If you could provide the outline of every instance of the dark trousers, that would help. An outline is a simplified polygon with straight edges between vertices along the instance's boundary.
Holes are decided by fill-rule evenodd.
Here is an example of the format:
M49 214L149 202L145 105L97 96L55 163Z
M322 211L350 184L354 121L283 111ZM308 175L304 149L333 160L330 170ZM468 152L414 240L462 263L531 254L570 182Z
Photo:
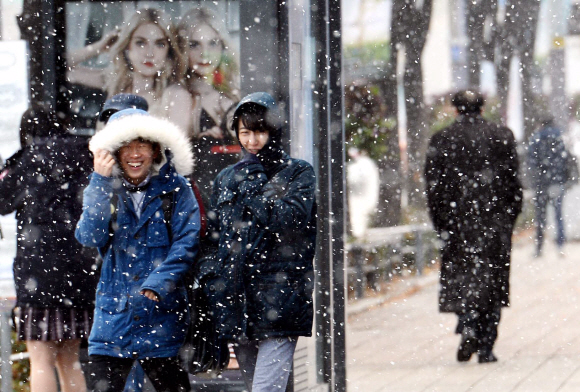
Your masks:
M562 210L562 208L565 190L563 186L559 187L555 186L551 189L547 188L543 189L537 189L534 201L536 213L536 238L537 254L541 252L544 239L544 232L547 222L547 209L549 204L553 205L555 213L556 233L556 242L558 247L562 247L565 241L564 224Z
M120 358L98 355L91 355L89 359L87 379L88 392L118 392L123 391L126 381L135 360L130 358ZM171 358L148 358L138 360L157 392L187 392L191 391L188 375L180 366L177 357Z
M472 311L458 314L458 323L456 333L461 334L465 328L471 328L475 333L476 338L478 342L478 350L484 350L491 351L498 336L498 327L501 316L501 306L496 306L488 310L480 311Z

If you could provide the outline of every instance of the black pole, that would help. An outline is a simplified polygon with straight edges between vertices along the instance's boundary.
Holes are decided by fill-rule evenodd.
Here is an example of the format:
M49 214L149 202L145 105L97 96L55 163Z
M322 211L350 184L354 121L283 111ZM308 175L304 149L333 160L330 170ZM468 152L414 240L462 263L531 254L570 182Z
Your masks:
M56 68L56 60L57 42L56 37L54 1L41 1L40 3L42 16L42 36L40 36L42 53L42 74L41 76L43 92L43 102L56 110L56 93L57 89Z
M345 260L344 246L346 213L345 160L345 137L343 115L344 101L343 103L344 91L342 79L342 55L341 0L327 0L329 20L328 27L329 57L328 55L329 85L330 148L332 189L332 209L331 213L332 221L332 243L333 260L332 267L333 289L332 293L333 313L332 335L333 339L333 354L332 358L333 366L333 392L339 392L346 391L346 338L345 334L346 320L346 314L345 309L346 297Z
M332 377L332 365L331 326L332 322L331 293L331 264L332 260L330 215L331 207L331 181L329 168L330 162L330 154L328 140L329 129L328 100L327 38L326 13L326 0L311 0L312 22L312 32L316 42L314 90L313 99L316 109L313 114L316 118L314 122L317 126L314 128L316 145L317 181L318 221L317 251L315 267L316 272L315 311L317 374L317 382L330 384Z
M322 351L322 362L319 367L322 371L322 381L329 383L333 392L346 391L346 375L345 302L346 298L344 245L346 192L344 167L345 161L344 147L345 143L343 120L343 102L344 90L342 81L341 4L341 0L312 0L313 30L317 41L315 98L318 110L317 114L319 128L318 139L319 212L320 236L318 261L317 265L319 274L318 293L317 331L322 339L318 346Z

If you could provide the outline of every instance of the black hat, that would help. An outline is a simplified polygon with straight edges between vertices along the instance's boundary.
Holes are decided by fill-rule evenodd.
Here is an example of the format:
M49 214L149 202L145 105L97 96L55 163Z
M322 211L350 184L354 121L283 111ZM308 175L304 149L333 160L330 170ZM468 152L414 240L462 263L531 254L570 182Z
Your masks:
M476 113L480 113L483 106L485 102L484 97L478 92L474 90L461 90L454 94L451 101L458 111L463 114Z
M148 111L148 104L144 97L132 94L121 93L113 96L106 101L101 112L99 116L99 120L106 123L113 114L119 111L126 109L139 109L144 111Z

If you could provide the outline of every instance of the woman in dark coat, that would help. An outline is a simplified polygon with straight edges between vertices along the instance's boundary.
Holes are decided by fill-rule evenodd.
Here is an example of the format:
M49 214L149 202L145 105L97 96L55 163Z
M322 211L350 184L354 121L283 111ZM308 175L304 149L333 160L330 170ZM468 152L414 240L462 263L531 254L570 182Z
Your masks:
M209 236L217 240L214 259L216 274L208 274L201 285L207 288L217 311L217 323L221 337L236 341L234 349L248 389L254 392L280 390L284 392L298 336L311 336L313 316L312 296L314 280L313 269L316 229L315 179L313 167L305 161L289 157L281 148L281 132L276 103L268 93L255 93L243 98L234 113L234 127L240 143L246 154L240 162L223 170L216 179L209 212L210 228L216 231Z
M14 311L18 339L26 341L31 363L31 391L56 391L55 366L60 379L61 391L83 391L87 388L78 361L79 342L89 334L97 276L96 253L82 248L74 238L74 229L82 211L82 190L87 182L92 160L87 152L87 140L66 134L64 128L52 113L39 106L26 111L22 117L21 128L22 149L9 159L6 166L0 175L0 214L6 214L16 211L17 227L17 252L13 267L17 301Z
M491 362L496 360L492 350L496 337L501 308L509 305L509 284L511 237L516 219L521 210L522 200L522 189L518 176L518 160L515 140L511 131L507 128L485 121L480 114L484 99L478 93L463 91L455 95L452 102L460 114L455 123L434 135L429 144L425 168L426 188L430 215L436 230L444 242L440 279L441 287L439 303L440 311L457 313L459 320L457 333L462 333L462 340L458 352L458 361L468 361L474 352L479 352L479 362Z

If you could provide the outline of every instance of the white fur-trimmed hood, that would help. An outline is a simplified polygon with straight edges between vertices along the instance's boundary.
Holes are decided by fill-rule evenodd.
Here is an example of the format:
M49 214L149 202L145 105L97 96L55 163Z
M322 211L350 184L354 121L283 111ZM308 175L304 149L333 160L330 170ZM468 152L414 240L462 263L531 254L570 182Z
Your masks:
M168 148L171 152L171 162L175 169L178 173L185 176L191 174L193 170L193 153L191 149L191 143L185 134L175 125L167 120L153 117L149 115L135 114L124 116L110 121L104 128L96 133L91 139L89 145L90 151L94 153L101 148L114 154L121 147L125 144L135 139L140 138L159 143L161 147L162 155L162 163L153 165L153 169L156 173L168 160L165 152ZM120 171L117 163L114 170L117 175Z

